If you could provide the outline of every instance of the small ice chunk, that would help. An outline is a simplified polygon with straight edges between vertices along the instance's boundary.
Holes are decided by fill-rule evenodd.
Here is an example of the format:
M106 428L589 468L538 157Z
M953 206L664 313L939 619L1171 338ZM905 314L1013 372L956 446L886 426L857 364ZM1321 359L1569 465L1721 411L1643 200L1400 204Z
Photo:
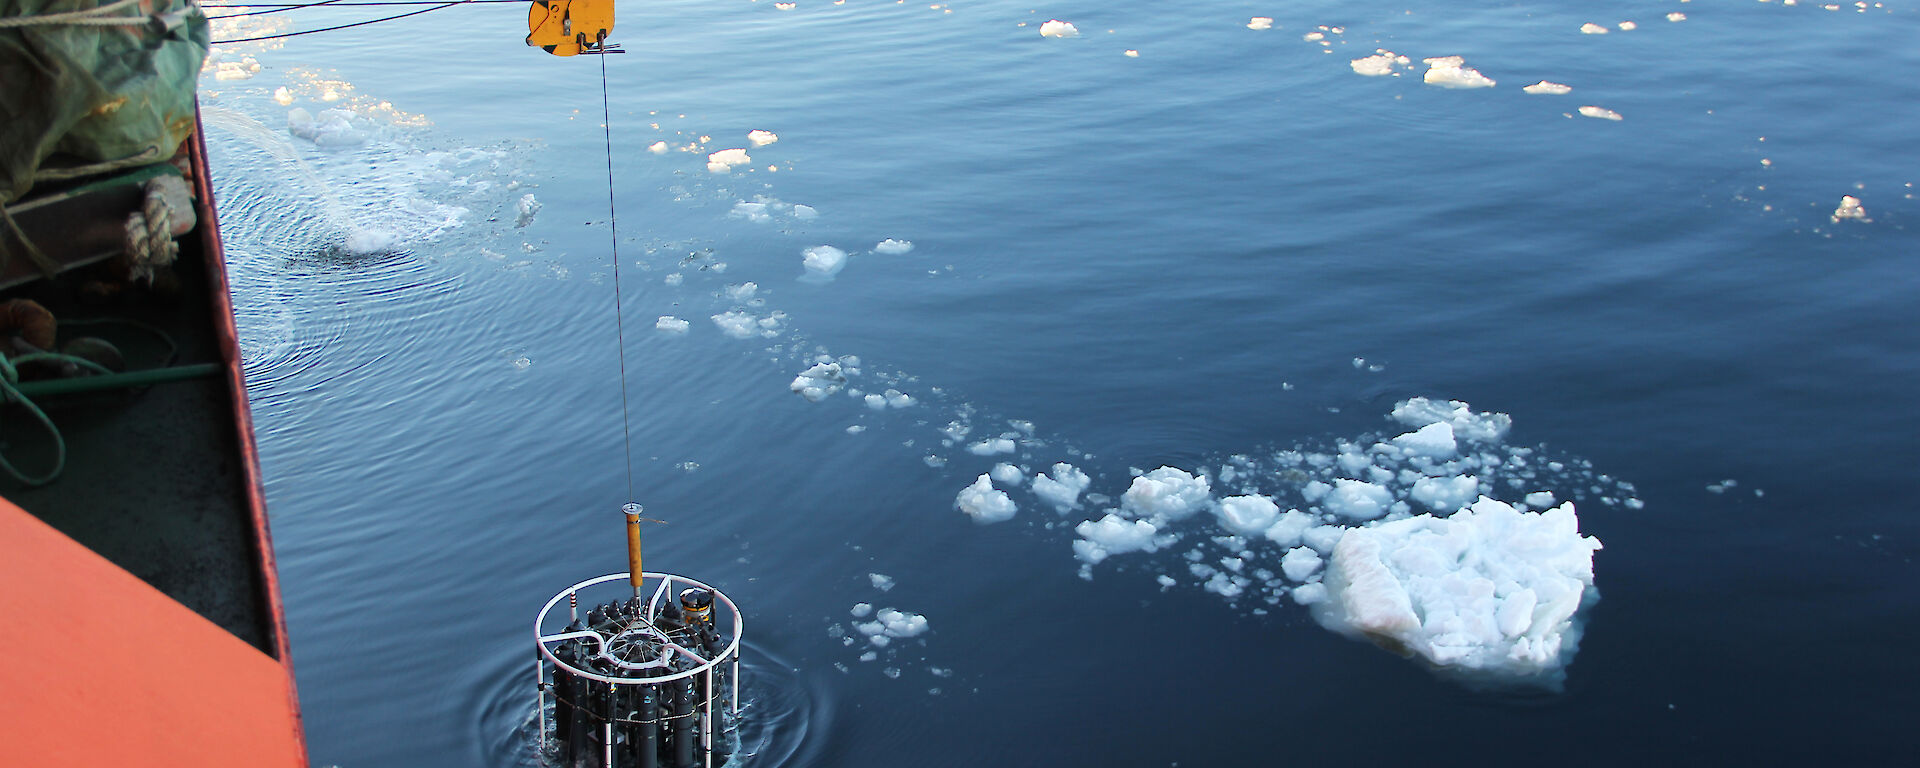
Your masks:
M790 384L790 389L810 402L820 402L842 390L848 381L839 362L831 363L817 363L797 376Z
M1571 92L1572 88L1567 85L1543 80L1539 82L1522 88L1525 93L1540 95L1563 95Z
M1274 523L1262 533L1265 537L1282 547L1289 548L1300 545L1304 534L1317 524L1313 515L1297 510L1289 510L1278 515Z
M1409 494L1412 499L1421 503L1435 513L1450 513L1465 507L1480 495L1478 479L1470 475L1460 475L1452 477L1422 477L1415 482Z
M802 220L812 220L818 217L818 210L811 206L802 204L794 204L791 209L791 213L795 219Z
M778 141L778 136L774 133L770 131L756 129L750 131L747 135L750 143L757 147L769 145Z
M883 393L889 406L896 409L909 407L917 403L916 399L911 396L894 389L889 388Z
M748 281L743 283L727 285L723 290L726 297L735 302L747 302L754 298L758 291L759 286L754 282Z
M1363 481L1336 478L1333 491L1322 501L1322 507L1328 512L1337 516L1353 520L1371 520L1384 516L1393 502L1392 492L1386 487Z
M1413 432L1400 435L1392 439L1393 443L1400 448L1409 456L1420 456L1437 460L1443 460L1451 458L1456 454L1457 448L1453 427L1447 422L1438 422L1424 426Z
M657 141L647 147L647 151L654 154L664 154L669 150L669 145L663 140Z
M894 579L887 575L876 573L869 573L868 576L872 587L883 592L890 591L895 585Z
M830 279L844 267L847 259L847 252L825 244L804 249L802 253L804 266L809 276L819 279Z
M1407 426L1420 427L1435 423L1444 422L1450 425L1456 438L1475 442L1495 441L1504 437L1511 427L1512 419L1507 414L1484 412L1474 413L1467 402L1456 400L1441 403L1422 397L1415 397L1397 404L1391 413L1391 418Z
M719 173L729 173L735 166L749 165L752 161L745 148L731 148L722 150L709 154L707 166L710 172Z
M1843 220L1849 219L1864 222L1871 222L1859 199L1851 195L1843 196L1840 204L1834 211L1831 216L1832 223L1838 223Z
M957 508L978 523L986 524L1004 521L1013 518L1018 507L1005 492L994 488L989 474L981 474L974 483L961 491L956 497L955 503ZM1018 476L1017 467L1013 472Z
M1538 491L1526 495L1523 500L1527 506L1537 509L1544 509L1553 506L1555 501L1555 495L1550 491Z
M326 109L315 115L302 108L294 108L288 112L287 121L289 133L299 138L305 139L320 147L341 147L357 145L365 142L368 137L368 132L361 127L352 112L339 109Z
M1611 30L1604 26L1591 22L1582 24L1579 31L1583 34L1596 35L1601 35L1608 34Z
M1008 485L1019 485L1024 478L1024 475L1020 468L1010 463L1003 462L996 465L990 470L990 474L996 482Z
M1071 38L1079 35L1079 31L1073 24L1054 19L1044 22L1041 26L1039 31L1042 37L1059 38Z
M1214 511L1222 527L1236 534L1246 536L1261 535L1273 526L1280 515L1279 508L1271 498L1260 495L1244 495L1223 498L1214 504Z
M886 396L879 394L866 394L863 399L866 406L873 410L884 410L887 406Z
M864 618L870 615L873 610L873 606L869 603L862 602L853 606L850 612L851 616L858 618Z
M1017 448L1016 443L1008 438L991 438L973 444L968 447L968 451L976 455L987 456L1014 453Z
M686 334L690 328L690 321L672 316L660 316L656 322L656 330L671 334Z
M885 636L896 638L911 638L925 633L929 627L927 620L923 615L904 612L891 608L882 608L874 616L882 626L882 631Z
M1637 29L1637 23L1630 21L1622 21L1617 24L1618 28L1623 31L1631 31Z
M1257 16L1251 17L1246 26L1250 29L1255 30L1269 30L1274 26L1274 20L1270 17Z
M1065 512L1077 507L1080 494L1090 485L1091 480L1086 473L1067 463L1057 463L1052 466L1049 474L1045 475L1035 474L1032 484L1032 492L1042 500L1052 505L1057 511Z
M1382 51L1374 55L1350 60L1350 66L1356 74L1373 77L1391 75L1395 61L1395 55L1386 51Z
M712 315L711 320L724 334L730 337L740 339L750 338L758 334L758 324L755 317L750 313L738 311L730 311Z
M1593 118L1615 121L1620 121L1623 119L1620 114L1609 109L1591 105L1581 106L1578 111L1581 115Z
M1681 22L1686 20L1687 18L1686 14L1682 12L1671 12L1666 15L1666 19L1670 22Z
M1327 524L1308 528L1301 536L1301 543L1323 553L1331 553L1348 529L1340 525Z
M1320 570L1323 560L1320 554L1312 548L1301 546L1290 550L1281 558L1281 570L1290 581L1303 582L1309 577Z
M1130 487L1122 496L1122 509L1137 516L1155 516L1170 520L1182 519L1206 507L1211 497L1210 481L1203 475L1197 477L1177 468L1163 466L1134 479Z
M522 194L516 204L516 228L523 228L532 222L535 216L542 206L532 193Z
M1079 538L1072 543L1076 558L1090 564L1096 564L1112 555L1140 551L1152 552L1159 548L1158 527L1147 520L1130 520L1111 513L1097 521L1084 521L1074 526Z
M236 62L221 62L216 65L215 72L216 80L225 81L250 79L255 74L244 63Z
M1423 59L1429 68L1424 77L1425 83L1448 88L1460 89L1494 87L1496 81L1483 75L1475 69L1464 66L1463 58L1459 56L1448 56Z
M729 212L729 216L737 218L744 218L756 223L764 223L771 220L768 203L762 202L741 201L736 203Z
M291 105L295 98L288 88L281 86L276 89L273 95L274 100L282 106L286 106Z
M1326 586L1320 582L1313 582L1296 587L1292 592L1292 597L1297 604L1311 606L1323 603L1327 600L1328 594Z
M1579 533L1577 516L1571 503L1542 512L1524 512L1484 496L1469 508L1445 519L1425 515L1347 531L1336 547L1325 578L1329 599L1314 615L1325 626L1344 633L1367 637L1384 646L1419 656L1435 666L1481 672L1512 679L1531 679L1558 672L1573 656L1580 631L1575 619L1593 584L1593 554L1601 543Z
M901 255L910 252L914 247L912 242L889 238L877 243L873 249L873 253L884 255Z

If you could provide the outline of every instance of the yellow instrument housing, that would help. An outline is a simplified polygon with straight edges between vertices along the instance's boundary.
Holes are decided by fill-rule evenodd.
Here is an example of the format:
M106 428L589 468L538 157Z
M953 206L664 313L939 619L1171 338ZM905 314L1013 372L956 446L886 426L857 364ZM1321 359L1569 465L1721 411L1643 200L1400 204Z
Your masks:
M570 56L599 48L615 26L615 0L533 0L529 7L527 46L541 48L552 55Z

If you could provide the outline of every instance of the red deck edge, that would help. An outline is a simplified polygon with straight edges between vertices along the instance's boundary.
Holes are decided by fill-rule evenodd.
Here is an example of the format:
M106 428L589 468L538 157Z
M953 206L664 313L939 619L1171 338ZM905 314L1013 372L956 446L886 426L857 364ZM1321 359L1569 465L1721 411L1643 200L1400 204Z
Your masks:
M194 130L189 147L196 198L200 203L202 251L205 257L213 302L213 321L228 382L243 467L243 479L256 535L255 552L263 583L267 613L272 623L276 658L286 671L288 705L295 727L295 739L301 753L302 767L306 764L304 735L290 648L264 494L264 490L243 369L209 169L204 130L196 102Z

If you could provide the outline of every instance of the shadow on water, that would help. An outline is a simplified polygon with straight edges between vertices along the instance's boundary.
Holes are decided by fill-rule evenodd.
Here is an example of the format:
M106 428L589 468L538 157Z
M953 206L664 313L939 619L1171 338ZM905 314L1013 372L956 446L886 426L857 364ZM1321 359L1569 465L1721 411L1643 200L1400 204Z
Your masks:
M803 677L794 665L749 641L743 652L741 723L736 733L738 744L727 765L771 768L812 764L820 751L820 736L830 729L833 711L828 692ZM531 768L549 765L538 746L537 698L533 685L534 655L530 648L526 653L496 654L468 698L475 710L465 718L475 730L471 742L479 751L480 765Z

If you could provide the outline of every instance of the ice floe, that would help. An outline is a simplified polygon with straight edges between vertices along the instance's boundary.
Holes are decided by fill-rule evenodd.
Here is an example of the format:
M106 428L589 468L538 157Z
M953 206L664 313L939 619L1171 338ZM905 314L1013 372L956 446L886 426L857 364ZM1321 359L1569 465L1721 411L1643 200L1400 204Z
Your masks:
M899 255L906 254L914 249L913 242L889 238L881 241L874 246L873 253L884 255Z
M1385 49L1377 49L1375 54L1350 61L1350 66L1356 74L1373 77L1395 75L1395 66L1410 66L1410 59L1406 57Z
M1525 93L1540 95L1563 95L1571 92L1572 88L1567 85L1543 80L1539 82L1522 88Z
M1091 483L1091 479L1086 473L1067 463L1055 463L1047 475L1035 474L1030 490L1038 497L1063 513L1078 507L1080 494L1084 492Z
M770 131L756 129L749 132L747 136L750 143L757 147L769 145L778 141L779 137L774 133Z
M1592 118L1603 119L1613 121L1620 121L1623 119L1621 115L1615 111L1597 106L1588 105L1582 106L1578 110L1581 115Z
M745 148L730 148L708 154L707 168L710 172L719 173L730 173L735 167L749 165L753 161Z
M1422 61L1430 67L1424 76L1424 82L1442 87L1460 89L1493 87L1497 81L1485 76L1475 69L1465 66L1461 56L1429 57Z
M1579 31L1583 34L1596 35L1601 35L1608 34L1611 30L1604 26L1591 22L1582 24Z
M1017 511L1017 505L1005 492L994 488L989 474L980 474L974 483L959 492L955 500L955 507L979 523L994 523L1011 519Z
M842 390L847 382L847 378L840 363L817 363L801 373L790 384L790 390L811 402L820 402Z
M1122 496L1122 510L1137 517L1154 517L1166 520L1183 519L1208 506L1211 492L1210 481L1203 475L1197 477L1181 469L1163 466L1134 479Z
M690 321L672 316L660 316L656 322L656 330L671 334L686 334L690 328Z
M1593 552L1601 548L1597 540L1579 533L1577 516L1571 503L1543 512L1522 512L1494 499L1484 498L1446 519L1425 515L1347 531L1336 546L1325 577L1328 598L1315 612L1316 618L1335 631L1363 636L1394 651L1416 656L1442 668L1521 677L1559 670L1577 648L1580 629L1574 618L1579 609L1593 598Z
M1865 223L1871 222L1864 207L1859 199L1851 195L1843 196L1839 205L1831 215L1831 223L1838 223L1844 220L1853 220Z
M817 280L827 280L838 274L845 266L848 255L846 251L827 245L808 247L802 251L803 266L808 277Z
M1079 35L1079 31L1072 23L1055 19L1044 22L1038 31L1043 37L1056 38L1071 38Z
M1267 17L1258 16L1251 17L1246 27L1253 30L1270 30L1274 25L1274 19Z

